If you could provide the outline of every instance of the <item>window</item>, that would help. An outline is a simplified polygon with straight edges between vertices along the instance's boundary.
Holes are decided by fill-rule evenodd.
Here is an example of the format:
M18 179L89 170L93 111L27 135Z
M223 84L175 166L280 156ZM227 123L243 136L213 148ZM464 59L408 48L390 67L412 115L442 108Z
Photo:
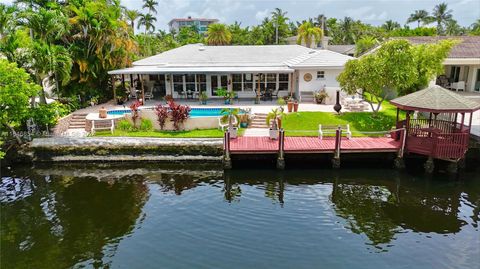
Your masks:
M243 74L243 90L246 91L253 91L253 74Z
M317 79L325 79L325 71L317 71Z
M173 87L175 92L182 92L184 90L183 87L183 75L173 75Z
M232 77L232 90L235 91L242 91L242 75L240 74L233 74Z
M186 74L185 77L186 90L189 91L195 91L196 87L195 82L195 75L193 74Z
M198 86L197 91L200 91L205 92L206 90L206 75L204 74L198 74L197 77L197 84Z
M279 74L279 90L284 91L288 91L289 87L289 74Z
M273 73L270 73L266 75L266 89L268 90L275 91L277 87L276 86L277 78L277 74Z

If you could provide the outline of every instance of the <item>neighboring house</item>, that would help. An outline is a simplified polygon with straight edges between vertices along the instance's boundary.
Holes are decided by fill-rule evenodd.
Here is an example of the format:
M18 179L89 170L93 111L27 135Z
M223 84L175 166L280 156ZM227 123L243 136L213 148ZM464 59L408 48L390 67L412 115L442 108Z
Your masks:
M327 49L332 51L353 57L355 54L356 46L354 45L331 45L329 44Z
M134 62L133 67L110 71L110 75L121 75L128 79L135 79L137 75L142 75L148 89L153 89L155 98L171 94L174 98L185 97L187 92L191 96L198 96L199 91L205 91L209 97L216 98L218 88L223 87L236 92L239 98L252 98L267 90L278 93L278 96L286 96L293 93L298 98L305 96L311 97L313 92L320 90L325 87L330 97L326 102L330 104L334 103L335 91L340 88L336 79L343 69L346 62L355 58L327 50L316 50L297 45L228 46L206 46L202 44L190 44L150 57Z
M218 21L217 19L197 18L193 18L190 16L186 17L188 18L175 18L171 20L168 24L170 31L175 31L173 32L178 33L182 27L188 27L195 26L201 35L202 34L206 34L209 25L213 23L217 23Z
M326 49L339 53L353 57L355 54L355 45L333 45L329 44L329 42L331 38L327 36L323 36L321 41L317 43L313 43L311 47L311 48L316 49ZM287 44L288 44L292 45L297 44L297 40L298 36L287 37ZM305 42L303 40L301 43L302 46L306 46Z
M447 39L456 39L460 41L460 43L454 46L450 52L448 57L444 60L445 73L437 78L433 80L431 84L436 84L443 87L459 91L476 92L480 92L480 36L423 36L419 37L400 37L396 39L406 39L415 45L432 43ZM378 47L367 53L367 54L375 51Z

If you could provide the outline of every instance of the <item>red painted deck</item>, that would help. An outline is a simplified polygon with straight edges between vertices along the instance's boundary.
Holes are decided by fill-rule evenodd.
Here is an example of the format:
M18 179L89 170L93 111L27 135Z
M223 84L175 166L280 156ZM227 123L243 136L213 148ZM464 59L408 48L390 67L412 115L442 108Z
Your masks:
M341 152L394 152L398 151L401 145L400 141L395 141L394 139L385 137L360 137L350 139L342 138L341 147ZM317 137L285 137L285 145L284 149L286 153L333 153L335 149L335 138L331 137L325 138L321 140ZM272 140L268 137L239 137L230 141L230 153L235 154L248 153L252 154L259 153L274 153L278 152L279 146L279 140Z

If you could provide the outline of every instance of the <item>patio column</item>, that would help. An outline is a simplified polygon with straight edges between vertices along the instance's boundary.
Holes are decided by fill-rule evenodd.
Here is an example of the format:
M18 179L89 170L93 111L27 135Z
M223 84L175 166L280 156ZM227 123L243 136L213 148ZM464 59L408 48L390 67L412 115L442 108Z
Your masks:
M144 95L144 83L143 79L144 79L143 75L142 74L141 79L140 83L141 81L142 93L142 104L143 106L145 102Z
M257 75L258 80L257 81L257 97L260 96L260 79L261 77L259 72Z
M116 103L117 97L116 92L115 81L114 76L116 75L112 75L110 79L111 79L111 83L113 92L113 97Z
M125 76L123 73L121 79L122 77L122 86L125 90Z
M396 122L398 126L399 118L399 109L397 106L396 113Z

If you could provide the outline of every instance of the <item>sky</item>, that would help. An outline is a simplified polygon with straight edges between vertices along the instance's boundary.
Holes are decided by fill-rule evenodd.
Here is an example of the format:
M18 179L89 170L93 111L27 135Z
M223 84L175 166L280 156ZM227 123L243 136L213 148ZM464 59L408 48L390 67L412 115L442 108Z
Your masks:
M157 18L156 29L168 30L168 22L173 18L180 18L188 16L214 18L218 19L223 23L229 24L238 21L243 26L257 25L277 7L288 12L287 16L292 21L299 21L322 14L328 17L342 18L348 16L375 25L380 25L385 21L390 19L398 22L403 25L414 10L423 9L431 12L434 6L442 2L446 2L449 8L453 10L453 16L461 26L469 26L476 20L480 18L480 0L445 0L441 1L433 0L369 0L365 1L353 0L156 0L159 2ZM142 0L121 0L121 4L131 9L136 9L142 11ZM10 3L14 0L0 0L4 3Z

